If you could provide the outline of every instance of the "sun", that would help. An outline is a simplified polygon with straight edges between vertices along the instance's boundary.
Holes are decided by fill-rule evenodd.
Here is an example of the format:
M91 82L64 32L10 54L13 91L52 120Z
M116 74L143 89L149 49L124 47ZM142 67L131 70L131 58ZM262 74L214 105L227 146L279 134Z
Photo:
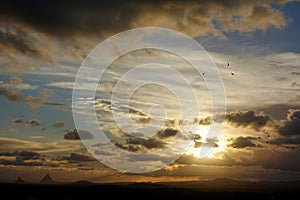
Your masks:
M216 158L220 156L222 152L224 152L226 149L226 145L227 147L226 141L223 141L221 137L217 139L215 138L213 141L211 138L207 137L209 129L209 127L205 126L207 127L202 126L201 128L200 126L195 135L197 135L197 139L193 141L195 142L193 146L189 149L188 154L195 156L193 157L202 158L206 157L211 158ZM202 144L198 146L197 146L196 143ZM211 142L214 141L213 143Z

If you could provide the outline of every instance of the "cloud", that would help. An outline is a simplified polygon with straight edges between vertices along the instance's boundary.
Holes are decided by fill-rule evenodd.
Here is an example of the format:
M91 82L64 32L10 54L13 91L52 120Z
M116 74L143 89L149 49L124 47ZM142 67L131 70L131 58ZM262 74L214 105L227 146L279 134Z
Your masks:
M8 100L13 101L19 101L24 100L21 93L15 90L10 90L4 87L0 87L0 95L7 97Z
M194 148L209 147L219 147L218 143L217 145L218 139L216 138L206 138L205 142L202 141L202 137L198 134L195 134L194 139Z
M23 84L23 81L18 77L14 76L10 78L10 84L14 86L17 86Z
M29 159L33 160L42 158L41 157L41 154L37 152L33 151L16 151L12 152L0 152L0 156L9 157L16 156L24 160L31 160Z
M289 102L294 103L300 103L300 95L296 95L296 96L290 99Z
M209 117L205 117L207 118L200 119L199 124L200 125L210 125L211 123L211 118Z
M296 136L283 137L275 138L275 139L270 141L270 144L281 145L285 144L292 145L296 145L300 144L300 135L296 135Z
M88 52L95 44L111 35L133 28L142 27L161 27L170 28L187 34L193 37L210 35L224 39L228 33L236 32L243 33L258 31L265 31L271 28L283 29L290 21L285 15L282 5L284 5L281 0L263 2L259 0L247 2L240 0L230 3L222 1L213 1L205 0L200 2L196 1L166 1L162 2L150 1L136 1L132 2L116 1L105 3L93 1L85 2L75 1L71 3L67 1L44 1L37 4L15 0L11 2L3 2L0 9L0 53L0 72L21 72L39 69L41 65L47 67L56 66L66 61L78 64L85 58ZM154 52L146 51L147 55Z
M75 82L72 82L68 81L70 82L64 81L60 81L56 82L52 82L48 84L47 85L47 86L60 88L69 89L73 89L74 83ZM87 89L90 87L83 87L83 89ZM91 84L88 85L88 83L84 83L88 86L91 86ZM80 87L82 87L81 85Z
M178 130L176 129L170 128L167 128L160 130L157 134L158 137L163 138L173 137L176 136L177 132L178 134Z
M202 158L196 157L192 155L182 155L179 159L175 161L176 164L191 165L203 165L222 166L234 166L243 165L242 163L235 160L231 157L225 153L220 157L214 157L210 158L208 157Z
M74 129L74 130L66 132L64 135L64 139L71 140L80 140L80 138L78 134L77 129Z
M237 127L249 127L253 128L257 130L266 125L271 120L269 116L263 113L257 113L254 111L234 111L236 112L231 112L226 114L225 120L229 123Z
M11 48L11 49L16 51L22 54L24 54L28 56L38 56L39 52L34 47L32 42L29 41L33 39L25 32L23 32L23 30L17 28L13 28L8 26L2 26L0 30L0 44Z
M72 162L76 161L80 162L84 162L95 161L95 158L94 158L89 155L87 155L79 153L71 153L70 156L65 156L59 159L62 160L67 160Z
M300 109L300 105L294 104L272 104L274 105L270 105L257 108L256 110L260 110L268 115L274 120L279 120L286 119L289 109Z
M3 21L3 15L0 19L0 51L3 56L4 60L2 64L2 71L7 72L16 72L20 73L26 69L36 69L40 66L32 60L39 61L49 62L52 66L53 62L50 53L51 46L49 43L49 39L44 35L36 32L35 30L28 26L22 26L19 22L10 23L6 20Z
M155 136L148 138L139 137L135 137L128 135L126 135L122 138L125 138L125 141L117 140L112 140L113 143L118 147L128 151L135 152L147 152L150 150L163 148L168 142L169 139L175 136L178 132L178 130L171 128L167 128L160 130Z
M286 152L273 151L267 150L263 150L255 151L254 154L254 158L253 158L256 162L261 164L264 168L269 169L278 169L285 170L300 171L300 150L298 147L297 149Z
M12 76L10 79L9 83L6 83L0 82L0 87L1 87L9 89L28 90L32 90L37 88L37 86L34 86L29 84L23 83L22 79L16 76Z
M241 136L239 137L234 139L232 143L228 146L230 146L234 148L240 148L255 147L259 147L259 145L256 145L253 141L257 139L258 138L248 136L246 137Z
M33 159L31 160L35 159L39 159L41 158L41 154L33 151L20 151L22 152L17 152L19 153L15 156L18 156L22 158L24 160L26 160Z
M110 33L114 33L131 28L145 26L160 26L175 29L194 36L205 35L210 33L218 37L224 37L224 32L250 32L258 30L265 30L271 27L282 28L287 25L288 20L278 6L286 3L278 0L263 2L258 0L246 2L242 0L231 2L205 0L200 2L196 1L166 1L162 2L150 1L136 1L132 2L116 1L110 3L73 1L71 4L67 1L44 1L40 3L32 5L31 3L20 1L6 2L1 5L0 13L0 17L11 23L15 23L27 25L41 32L58 37L67 37L71 35L96 35ZM11 36L11 41L7 44L11 45L18 51L25 52L29 54L38 54L37 49L24 41L28 41L28 36L19 30L19 34L24 40L16 40Z
M166 121L165 126L168 127L176 127L183 124L183 120L175 119L166 119Z
M300 72L291 72L291 74L296 75L300 75Z
M142 138L128 137L124 143L116 141L112 141L116 146L125 150L133 152L146 152L152 149L158 149L163 147L166 143L163 141L158 140L155 138L150 138L148 139Z
M55 94L53 90L47 89L43 89L40 93L41 98L43 99L47 99Z
M9 100L11 101L20 102L28 104L28 106L32 108L36 108L39 105L44 105L63 106L67 106L64 104L53 102L47 101L48 98L54 94L54 91L53 91L49 89L44 89L40 92L40 96L39 97L35 97L31 96L23 97L22 93L16 90L5 87L2 87L0 84L0 95L4 96L5 97Z
M13 119L12 122L15 123L22 123L22 120L20 119Z
M2 165L6 165L11 166L9 165L20 166L41 166L54 167L58 167L59 165L59 163L51 160L47 160L45 155L34 151L16 151L12 152L0 152L0 156L2 156L0 160L0 164Z
M63 122L59 122L52 125L57 128L61 128L65 126L65 123Z
M74 129L74 130L66 132L64 135L64 139L69 140L73 140L88 139L92 139L93 137L93 135L89 132L85 130L80 130Z
M13 151L11 152L18 151L35 151L40 153L53 152L61 152L65 151L76 150L81 147L81 146L73 144L73 146L68 146L64 143L46 142L36 142L27 140L23 140L14 138L0 137L0 152L6 152Z
M25 125L32 126L38 126L42 123L37 120L33 119L30 120L28 120L24 122Z
M279 134L284 135L282 136L286 136L299 135L300 133L300 110L298 110L290 109L288 112L287 118L286 120L282 120L280 126L279 124L278 130Z
M8 138L0 137L0 151L17 151L28 150L32 151L41 150L45 150L46 148L46 146L41 143L38 143L30 141L16 139L12 138Z
M223 152L216 156L212 157L199 158L192 155L183 155L178 159L174 163L172 168L172 166L167 169L163 169L155 172L152 174L161 175L165 174L172 175L176 174L182 176L187 175L194 176L199 175L199 169L203 169L204 166L210 167L203 171L203 175L208 173L217 174L221 168L230 167L244 171L246 166L250 170L258 169L259 171L263 170L263 175L267 171L262 169L270 169L295 171L299 171L300 169L299 161L300 157L300 152L299 148L284 152L271 149L262 149L256 150L248 157L242 157L241 151L236 154L232 154ZM232 169L230 168L225 174L227 177L231 173ZM242 174L238 173L238 175L240 179ZM259 176L257 172L253 172ZM252 178L254 176L249 176ZM183 171L183 169L187 169Z
M202 147L216 147L216 148L220 146L217 144L218 140L217 138L206 138L205 142L202 144Z
M16 159L14 160L9 160L1 159L0 162L1 165L8 165L25 166L42 166L45 164L42 161L38 160L39 161L35 160L31 160L27 161L24 160L20 157L16 157Z
M300 84L295 81L291 83L291 87L299 87L300 85Z
M143 138L132 138L134 137L130 138L129 140L129 137L126 141L127 144L131 144L140 145L148 149L162 148L163 147L165 143L162 141L158 140L154 138L145 139Z

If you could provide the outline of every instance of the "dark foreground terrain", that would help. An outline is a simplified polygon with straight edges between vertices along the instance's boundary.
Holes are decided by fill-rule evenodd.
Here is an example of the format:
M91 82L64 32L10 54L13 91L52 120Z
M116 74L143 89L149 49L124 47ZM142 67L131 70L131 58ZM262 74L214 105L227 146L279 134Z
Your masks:
M242 182L230 180L214 180L216 181L196 182L172 183L134 183L100 184L94 184L86 182L79 182L71 184L0 184L1 190L1 199L36 200L50 199L55 200L65 200L82 199L86 200L95 199L150 199L154 200L163 199L230 199L269 199L299 199L300 191L300 181L292 182Z

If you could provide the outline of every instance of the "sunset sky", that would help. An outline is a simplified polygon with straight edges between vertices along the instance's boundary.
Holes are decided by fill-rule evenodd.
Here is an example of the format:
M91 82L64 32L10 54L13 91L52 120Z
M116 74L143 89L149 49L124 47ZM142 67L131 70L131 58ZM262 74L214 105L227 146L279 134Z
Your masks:
M0 182L11 182L20 177L29 182L39 182L45 174L49 174L55 181L70 182L81 180L96 182L150 181L175 181L204 180L226 177L241 180L266 180L270 181L293 180L300 180L300 2L286 0L246 1L242 0L232 1L134 1L129 2L112 0L107 3L76 1L13 1L2 1L0 10ZM113 144L124 151L150 153L146 160L150 166L158 164L151 160L151 153L169 144L177 133L182 132L195 138L188 150L170 165L156 171L136 174L111 169L98 161L85 148L77 134L73 132L75 128L72 111L72 92L76 74L84 60L97 44L114 35L126 30L143 27L159 27L172 29L187 35L201 44L206 50L219 71L224 84L226 99L226 113L211 113L210 94L206 87L205 82L210 73L208 68L203 76L197 76L188 64L180 58L166 52L153 49L134 51L120 57L113 62L105 73L97 88L95 99L91 98L81 99L87 104L92 103L95 107L100 125ZM174 94L162 86L147 85L135 91L130 100L130 106L124 108L110 101L113 88L122 75L137 65L159 61L181 72L195 89L195 93L199 106L198 115L180 119L180 106ZM142 126L148 124L151 120L150 105L163 105L167 111L165 126L151 139L138 139L123 134L113 120L112 109L122 120L128 110L132 120ZM153 68L148 68L148 76L159 80L175 78ZM98 148L95 152L110 159L113 153L100 141L92 144ZM213 137L207 135L212 125L221 123L220 119L224 119L222 129ZM84 141L94 140L95 135L88 130L80 135ZM201 149L213 145L213 151L203 159L200 154ZM87 78L86 83L80 85L82 91L89 91L94 80ZM183 96L187 89L178 82L170 82ZM133 156L123 159L144 162L145 157ZM186 48L178 41L171 44L177 48ZM122 91L120 95L125 95L128 82L124 82ZM196 60L200 58L191 50L191 57ZM159 155L168 161L169 153ZM133 136L139 136L138 130L132 129ZM190 107L189 98L183 107Z

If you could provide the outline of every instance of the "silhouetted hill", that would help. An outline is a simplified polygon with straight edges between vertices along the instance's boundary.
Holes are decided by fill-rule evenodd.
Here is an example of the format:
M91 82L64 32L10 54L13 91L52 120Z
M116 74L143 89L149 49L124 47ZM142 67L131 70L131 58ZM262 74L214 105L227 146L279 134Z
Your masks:
M83 180L79 180L79 181L74 182L74 185L84 186L85 185L94 185L94 183L87 181Z
M153 188L151 189L158 188L164 188L168 187L168 185L163 183L159 183L145 182L137 182L130 184L125 187L132 188L142 189L145 188Z
M19 178L13 183L20 184L25 184L25 182L21 177L17 177Z
M241 182L233 179L225 178L217 178L214 180L210 182L227 183L225 184L230 183L237 183Z
M51 175L46 174L44 178L40 181L40 183L45 184L54 184L55 183L51 177L49 176Z
M108 196L112 199L119 198L128 199L149 199L153 200L158 199L186 199L184 200L193 199L212 199L233 199L254 200L259 199L263 200L278 199L297 199L300 194L300 181L284 182L252 182L231 180L222 178L210 181L173 182L153 183L149 182L143 183L122 183L100 184L96 184L86 181L77 181L76 183L64 184L0 184L2 196L8 196L8 199L34 199L38 200L49 199L70 199L68 200L83 199L104 198ZM53 181L51 177L46 175L44 179Z

